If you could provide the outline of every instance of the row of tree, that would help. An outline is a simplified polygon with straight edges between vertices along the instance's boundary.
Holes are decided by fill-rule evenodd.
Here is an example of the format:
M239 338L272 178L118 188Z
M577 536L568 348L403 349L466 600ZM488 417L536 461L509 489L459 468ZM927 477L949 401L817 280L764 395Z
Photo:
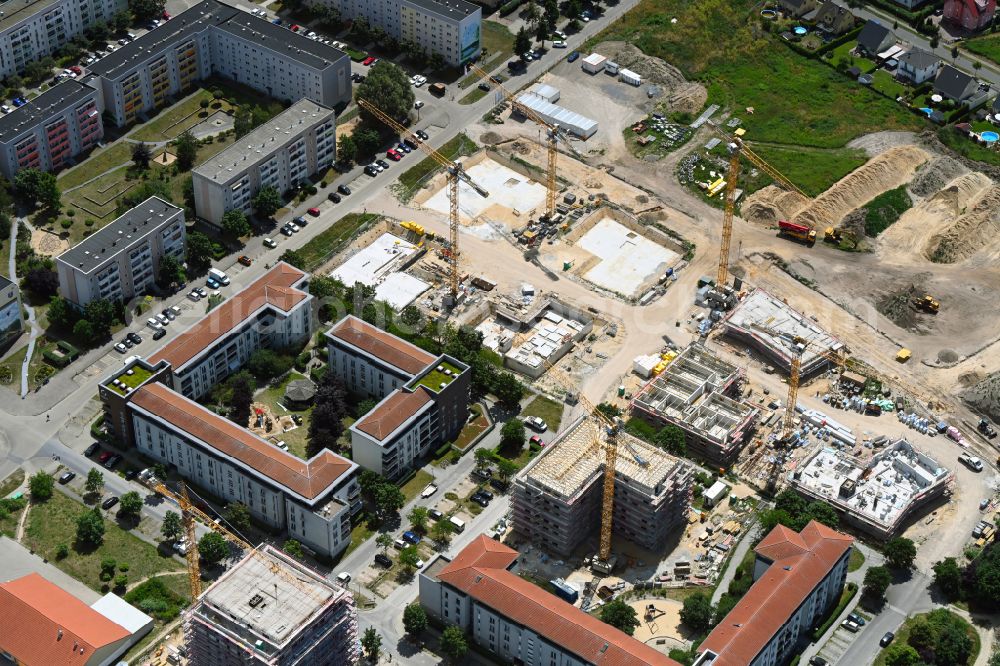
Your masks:
M934 581L938 588L949 601L967 601L978 611L993 613L1000 609L1000 549L994 542L987 545L985 549L971 560L968 564L961 566L955 558L946 558L933 565Z

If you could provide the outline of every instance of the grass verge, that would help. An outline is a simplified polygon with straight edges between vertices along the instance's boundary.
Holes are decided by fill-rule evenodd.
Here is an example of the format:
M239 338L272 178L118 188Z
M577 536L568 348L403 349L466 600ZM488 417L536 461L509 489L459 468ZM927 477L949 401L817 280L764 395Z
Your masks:
M534 416L542 418L547 424L549 428L552 432L558 432L561 422L563 411L563 405L545 396L539 395L526 405L521 413L521 417Z
M995 63L1000 64L1000 34L991 34L964 41L962 48L982 57Z
M402 486L401 490L405 498L407 503L413 499L429 484L434 480L434 476L423 470L417 470L415 476Z
M854 548L851 553L848 565L848 571L853 572L861 568L865 561L865 556L858 548Z
M305 263L305 270L312 271L348 244L362 226L377 219L378 215L370 213L349 213L338 220L320 234L315 237L298 250L298 253Z
M131 161L131 146L123 142L118 142L109 146L93 151L83 163L59 175L57 182L61 190L65 191L71 188L80 186L85 182L109 170Z
M425 179L441 168L438 162L431 157L427 157L400 175L399 183L406 194L405 201L410 198L418 186L422 184ZM451 160L471 154L478 149L478 145L464 133L460 133L442 146L438 151L442 155Z

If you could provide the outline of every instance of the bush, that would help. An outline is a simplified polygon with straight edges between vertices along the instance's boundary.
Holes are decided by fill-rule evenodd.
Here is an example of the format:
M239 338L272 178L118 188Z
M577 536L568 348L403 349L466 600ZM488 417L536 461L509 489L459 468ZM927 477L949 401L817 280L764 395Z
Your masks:
M72 220L68 219L64 219L60 222L60 226L64 229L68 229L72 226L73 222Z
M57 559L63 559L69 555L69 547L65 544L59 544L56 549L56 555Z
M88 227L92 227L96 224L95 220L89 218L84 221L85 226Z
M177 595L166 586L160 578L152 578L139 585L125 595L124 600L138 607L145 612L162 621L168 622L176 618L184 604L184 600Z
M522 0L511 0L511 1L501 6L499 10L499 15L502 17L507 16L515 11L520 7Z

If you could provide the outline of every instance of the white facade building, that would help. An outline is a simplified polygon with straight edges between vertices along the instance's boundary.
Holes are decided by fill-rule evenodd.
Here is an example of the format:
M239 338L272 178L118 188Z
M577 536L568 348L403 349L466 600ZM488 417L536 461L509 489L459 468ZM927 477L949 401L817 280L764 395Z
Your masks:
M186 230L183 209L155 197L151 197L56 258L60 295L81 309L93 300L127 301L146 292L155 282L161 258L171 256L183 263L185 259Z
M301 99L282 113L236 141L230 147L198 166L192 173L196 213L199 217L218 225L226 212L236 209L251 214L253 197L263 188L270 186L282 193L305 181L310 176L326 169L336 161L336 115L333 110L306 99Z

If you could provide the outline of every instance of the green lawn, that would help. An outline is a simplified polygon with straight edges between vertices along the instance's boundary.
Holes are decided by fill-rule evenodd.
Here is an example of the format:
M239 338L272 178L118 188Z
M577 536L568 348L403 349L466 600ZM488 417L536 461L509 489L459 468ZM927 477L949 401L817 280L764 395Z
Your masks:
M537 416L541 418L545 421L552 432L558 432L562 417L563 409L563 405L545 396L539 395L526 405L521 412L521 417L533 416Z
M424 375L417 383L417 385L423 386L431 390L436 393L439 389L440 383L449 384L459 372L457 367L445 361L440 364L444 370L448 370L451 374L449 375L442 371L437 370L436 368Z
M119 527L112 516L105 513L105 534L103 544L95 549L84 548L78 550L75 545L76 519L89 508L56 491L49 501L31 506L26 529L24 544L65 572L96 590L101 590L104 584L99 578L101 561L106 558L113 558L120 564L125 563L129 565L128 576L130 580L136 581L159 573L182 570L184 566L171 557L161 555L156 548ZM69 546L69 555L61 560L56 556L56 550L61 543Z
M305 410L290 409L286 404L285 409L279 406L284 404L283 398L288 383L293 380L306 378L306 376L292 370L280 384L268 387L255 396L255 400L269 405L273 414L278 417L288 414L296 414L302 417L303 421L302 425L290 431L281 433L276 430L272 433L272 436L285 442L291 453L302 459L307 459L306 450L310 417L312 410L312 406Z
M485 20L481 22L481 43L485 56L479 66L488 71L492 69L502 61L513 55L514 36L506 26L495 21ZM479 82L479 75L473 72L461 79L458 84L459 89L465 89Z
M366 520L361 519L353 528L351 534L351 541L341 558L342 559L346 557L359 546L373 536L374 532L368 525Z
M994 62L1000 64L1000 34L995 33L967 40L961 44L963 48L986 59Z
M858 548L854 548L851 553L848 565L848 571L851 572L855 571L861 568L865 561L865 556Z
M364 225L377 219L378 215L371 213L349 213L335 222L297 251L305 263L305 270L311 271L320 266L334 254L338 252L347 245Z
M23 469L18 468L0 483L0 498L5 498L21 486L25 478L25 473Z
M865 163L867 159L865 152L859 149L839 148L807 148L773 144L760 144L752 143L751 147L754 152L809 196L816 196L827 189L841 178ZM748 194L774 182L762 172L752 184L743 183ZM752 165L745 164L744 171L748 172Z
M131 161L131 146L121 141L107 147L95 150L82 164L60 174L57 181L60 188L64 192L69 189L78 186L104 172Z
M466 423L459 435L453 443L455 447L463 451L489 426L488 420L482 413L482 408L477 404L473 404L470 409L478 414L472 421Z
M174 139L186 130L196 125L216 110L210 107L202 111L200 104L202 100L214 101L212 95L208 90L200 89L176 104L163 110L149 122L141 126L128 137L132 139L149 142L161 142ZM228 102L220 100L222 111L231 108Z
M963 156L978 161L995 166L1000 164L1000 151L980 145L961 132L957 132L953 127L947 126L939 129L937 133L938 138L947 146Z
M406 503L415 498L424 488L434 480L433 476L424 470L418 470L413 478L402 486L401 489L406 499Z
M116 378L130 388L134 389L151 377L153 373L139 365L135 365L131 368L132 374L122 373ZM123 390L110 384L108 388L124 396Z
M894 223L907 210L912 206L912 202L906 190L906 186L904 185L882 193L864 206L867 210L865 222L865 231L868 236L875 237Z
M9 372L10 382L6 384L19 390L20 386L22 365L28 349L27 343L16 352L9 357L0 365L8 369ZM3 376L6 380L6 371Z
M904 95L907 92L908 88L897 80L887 71L880 69L873 74L873 79L872 88L894 99Z
M485 97L489 92L481 89L477 87L469 92L459 100L459 105L471 105Z
M440 164L433 158L427 157L400 175L399 183L407 200L411 197L417 186L423 183L424 179L441 168ZM438 152L447 158L453 160L461 156L470 155L478 149L478 145L463 133L460 133L441 147Z

